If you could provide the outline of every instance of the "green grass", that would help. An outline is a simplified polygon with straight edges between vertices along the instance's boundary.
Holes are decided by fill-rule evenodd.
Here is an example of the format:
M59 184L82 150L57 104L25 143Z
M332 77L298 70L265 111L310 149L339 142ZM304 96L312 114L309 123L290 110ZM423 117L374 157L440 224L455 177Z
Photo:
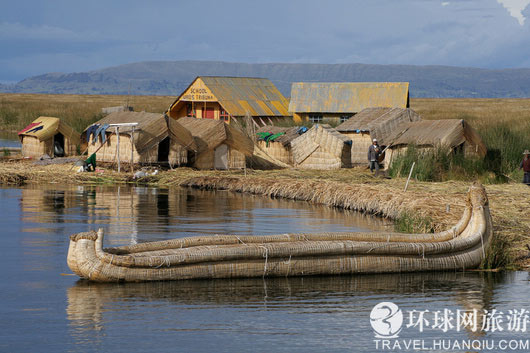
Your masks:
M429 181L464 180L484 179L484 181L491 183L497 178L497 174L492 175L486 166L486 160L475 158L466 157L462 152L453 152L447 148L442 147L425 150L420 149L415 146L409 146L405 152L395 157L389 170L390 177L407 177L414 162L414 167L412 175L413 178L420 181Z
M408 213L402 213L394 222L394 227L395 231L403 233L433 233L434 231L433 220L427 217L423 217L415 215Z
M485 269L510 269L509 267L513 262L513 257L509 249L510 245L507 239L503 237L497 236L494 234L490 242L489 247L481 264L480 268Z

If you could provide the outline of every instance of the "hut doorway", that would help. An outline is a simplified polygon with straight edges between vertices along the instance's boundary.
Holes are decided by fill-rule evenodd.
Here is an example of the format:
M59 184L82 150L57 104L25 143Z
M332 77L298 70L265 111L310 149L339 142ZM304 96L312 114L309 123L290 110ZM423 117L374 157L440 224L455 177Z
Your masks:
M225 144L220 144L214 151L214 168L224 170L228 169L228 146Z
M168 162L169 160L170 139L169 137L165 137L158 145L158 157L157 161L160 162Z
M53 153L55 157L64 157L65 155L64 146L65 148L64 140L64 136L60 133L58 133L54 135L53 142Z

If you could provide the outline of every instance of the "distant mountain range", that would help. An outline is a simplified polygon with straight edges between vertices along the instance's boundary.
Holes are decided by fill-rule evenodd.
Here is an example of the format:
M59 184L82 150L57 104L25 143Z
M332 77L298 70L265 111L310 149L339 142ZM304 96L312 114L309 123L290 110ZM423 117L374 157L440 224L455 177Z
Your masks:
M122 65L89 72L73 73L50 73L28 78L16 84L10 85L0 84L0 92L13 93L87 94L178 95L189 85L196 76L237 76L269 78L285 96L290 97L291 82L392 82L405 81L410 82L410 93L412 97L466 97L489 98L507 98L530 97L530 69L502 69L498 70L442 66L384 65L354 64L284 64L280 63L262 64L252 64L203 61L161 61L159 62L142 62Z

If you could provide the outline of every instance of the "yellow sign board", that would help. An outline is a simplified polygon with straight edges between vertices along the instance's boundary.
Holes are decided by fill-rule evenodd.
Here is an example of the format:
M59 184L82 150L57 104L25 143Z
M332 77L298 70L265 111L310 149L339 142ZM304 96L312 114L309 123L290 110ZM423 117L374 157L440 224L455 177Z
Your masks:
M205 84L204 84L202 80L198 79L182 96L180 100L183 101L218 101L215 97Z

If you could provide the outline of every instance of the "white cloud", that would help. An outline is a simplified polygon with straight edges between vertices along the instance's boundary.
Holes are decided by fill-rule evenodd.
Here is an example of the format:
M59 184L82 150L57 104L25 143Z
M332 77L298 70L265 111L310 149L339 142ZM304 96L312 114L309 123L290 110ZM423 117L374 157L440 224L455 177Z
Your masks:
M28 26L17 22L13 23L7 22L2 22L0 25L0 39L59 39L63 40L68 39L79 39L81 36L72 31L62 28L48 25Z
M450 5L450 2L442 2L441 4L442 6L446 6Z
M497 2L507 9L510 15L516 19L521 26L523 26L526 18L523 14L523 12L528 5L530 5L530 0L497 0Z

